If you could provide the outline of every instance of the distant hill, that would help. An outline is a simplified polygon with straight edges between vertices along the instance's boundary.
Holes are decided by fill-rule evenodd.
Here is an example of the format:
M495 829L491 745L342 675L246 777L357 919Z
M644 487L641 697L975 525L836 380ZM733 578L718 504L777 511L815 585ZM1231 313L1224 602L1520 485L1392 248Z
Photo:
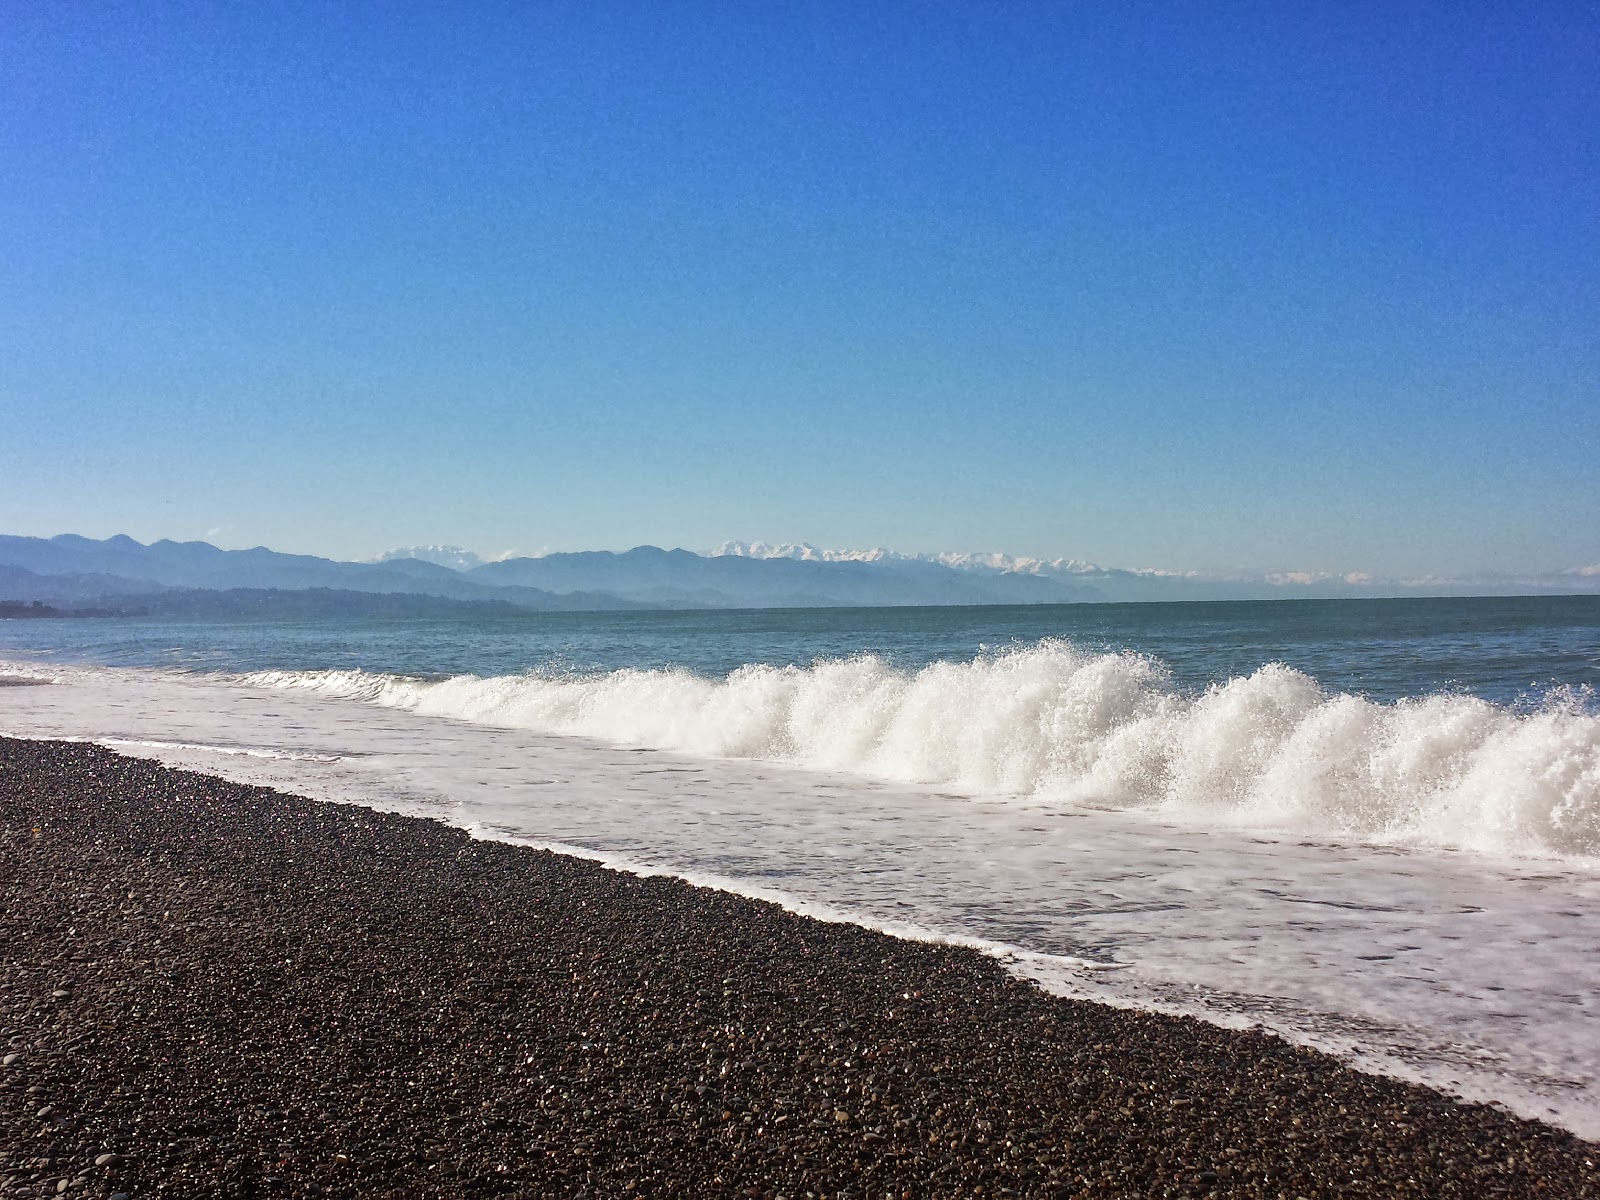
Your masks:
M439 545L425 545L397 548L384 552L370 561L379 563L409 560L420 560L460 571L480 565L485 561L475 553L455 546Z
M1100 598L1094 590L1032 575L960 572L940 564L919 561L839 562L698 555L682 549L668 550L645 546L622 553L600 552L556 553L537 558L515 558L476 567L464 573L472 581L533 587L558 593L579 590L606 592L661 607L803 607L1062 603Z
M381 563L349 563L302 555L284 554L261 547L247 550L222 550L205 542L159 541L147 546L123 535L99 541L71 534L46 539L0 535L0 598L51 603L90 601L130 604L152 611L199 611L207 604L198 597L181 603L169 594L175 590L287 592L321 589L340 593L431 597L517 609L550 610L607 610L639 607L614 595L592 595L574 591L561 597L540 589L475 582L447 567L407 557ZM397 609L368 601L364 610L374 612ZM219 612L228 605L216 600L213 605Z
M965 571L928 561L841 562L698 555L685 550L639 547L629 551L565 553L487 563L459 570L422 558L398 556L413 552L471 563L466 553L428 546L369 563L342 562L266 549L223 550L204 542L159 541L147 546L122 535L99 541L73 534L45 539L0 535L0 597L47 602L150 595L169 589L331 590L367 593L426 595L464 601L503 603L536 610L569 609L867 606L1054 603L1103 598L1094 589L1033 574Z
M93 574L176 587L205 588L261 587L266 588L332 587L375 592L412 592L439 594L464 588L461 576L449 568L411 558L382 563L342 563L312 556L285 554L261 547L245 550L222 550L208 543L162 540L146 546L122 534L102 541L66 534L47 539L0 536L0 565L17 566L44 575Z
M64 610L44 604L37 600L27 603L20 601L12 601L0 600L0 619L15 618L40 618L61 616Z
M28 602L37 601L54 605L74 606L111 595L143 595L163 590L162 585L153 582L110 575L86 573L44 574L0 562L0 599Z
M266 549L224 550L207 543L162 541L146 545L124 535L98 540L67 534L46 539L0 535L0 600L97 607L136 606L153 612L220 613L315 611L357 613L447 611L421 604L417 597L522 610L573 611L636 609L924 606L1359 597L1389 595L1564 594L1600 588L1600 566L1533 578L1391 581L1297 573L1234 577L1105 568L1082 562L965 554L907 555L885 550L840 553L807 546L730 543L711 555L643 546L621 553L606 551L560 553L487 562L457 547L425 546L392 551L371 562L345 562ZM319 591L329 595L292 601L282 594ZM387 603L351 596L413 597Z

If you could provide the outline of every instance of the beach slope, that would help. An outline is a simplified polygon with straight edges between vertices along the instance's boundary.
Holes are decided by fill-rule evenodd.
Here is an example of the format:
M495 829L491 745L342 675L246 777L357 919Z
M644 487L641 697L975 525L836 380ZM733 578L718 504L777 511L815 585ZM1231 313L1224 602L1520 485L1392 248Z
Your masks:
M974 951L911 943L663 878L638 878L567 857L474 839L443 824L242 787L84 745L0 740L0 1195L224 1197L757 1196L1302 1196L1575 1197L1600 1195L1600 1149L1537 1123L1352 1070L1271 1037L1049 997Z

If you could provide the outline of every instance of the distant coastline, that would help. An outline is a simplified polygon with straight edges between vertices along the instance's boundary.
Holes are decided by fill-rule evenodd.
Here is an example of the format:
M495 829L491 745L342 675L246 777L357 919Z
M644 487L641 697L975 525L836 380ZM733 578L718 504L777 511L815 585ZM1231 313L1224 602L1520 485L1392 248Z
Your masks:
M145 610L114 610L94 607L63 609L37 601L0 600L0 619L44 619L77 618L132 617L149 615Z

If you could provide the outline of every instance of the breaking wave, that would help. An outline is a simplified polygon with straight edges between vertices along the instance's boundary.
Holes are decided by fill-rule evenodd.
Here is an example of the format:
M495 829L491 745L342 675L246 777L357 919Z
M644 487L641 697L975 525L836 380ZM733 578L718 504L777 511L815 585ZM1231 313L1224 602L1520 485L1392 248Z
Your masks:
M752 758L987 794L1158 812L1180 820L1234 823L1358 840L1444 844L1493 853L1600 857L1600 720L1573 694L1555 694L1534 710L1512 709L1466 695L1438 694L1383 705L1356 694L1327 692L1310 676L1276 663L1193 694L1176 689L1162 664L1146 655L1089 653L1062 640L905 671L869 654L793 668L750 664L716 679L681 670L621 670L594 676L543 674L427 680L354 671L261 672L245 682L356 699L427 715L716 757Z

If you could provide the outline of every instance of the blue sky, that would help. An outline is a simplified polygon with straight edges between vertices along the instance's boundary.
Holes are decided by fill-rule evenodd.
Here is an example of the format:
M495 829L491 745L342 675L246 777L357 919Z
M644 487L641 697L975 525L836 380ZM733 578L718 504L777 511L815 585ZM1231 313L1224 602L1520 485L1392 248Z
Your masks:
M715 544L741 537L919 550L993 550L1177 569L1251 567L1405 575L1558 570L1600 562L1600 24L1593 5L600 4L563 5L5 5L0 50L0 525L9 533L195 538L356 558L401 543L444 541L487 551Z

